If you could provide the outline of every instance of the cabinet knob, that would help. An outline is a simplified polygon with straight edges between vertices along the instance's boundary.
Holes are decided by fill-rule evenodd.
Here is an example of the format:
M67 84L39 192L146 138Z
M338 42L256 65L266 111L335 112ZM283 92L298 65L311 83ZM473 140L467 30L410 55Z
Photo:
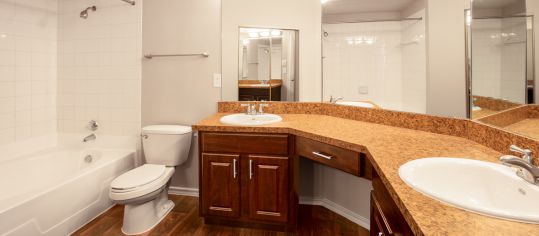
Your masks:
M380 232L379 231L378 236L383 236L383 234L384 233Z

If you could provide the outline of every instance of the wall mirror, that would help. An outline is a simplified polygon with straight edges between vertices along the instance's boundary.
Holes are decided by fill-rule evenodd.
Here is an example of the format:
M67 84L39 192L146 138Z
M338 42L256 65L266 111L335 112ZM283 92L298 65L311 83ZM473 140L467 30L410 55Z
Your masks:
M324 3L322 8L323 84L323 100L344 104L369 107L376 107L393 110L426 113L426 64L425 31L425 2L412 0L387 1L367 0L335 0Z
M469 107L470 118L477 119L524 104L533 104L535 99L534 88L534 79L533 16L527 14L525 0L485 0L481 1L473 1L471 15L468 20L469 50L471 57L471 65L469 77L470 92Z
M298 80L297 63L298 58L297 53L297 31L293 30L289 30L265 28L239 28L239 37L238 56L239 60L238 79L238 101L297 101L297 85Z
M484 0L472 2L472 9L467 22L470 62L469 84L470 88L469 109L470 117L475 120L502 128L506 130L539 140L539 105L532 105L537 102L535 88L537 83L535 79L534 29L535 17L529 13L525 0Z
M249 4L247 0L222 1L222 84L221 95L223 101L276 101L333 102L338 104L427 114L450 117L480 119L520 106L536 102L535 58L534 53L536 18L531 13L539 11L538 5L526 0L477 0L449 1L427 0L336 0L306 1L273 1L261 7L263 3ZM526 2L536 8L529 10ZM495 125L506 128L505 123ZM242 9L243 14L238 14L237 9Z

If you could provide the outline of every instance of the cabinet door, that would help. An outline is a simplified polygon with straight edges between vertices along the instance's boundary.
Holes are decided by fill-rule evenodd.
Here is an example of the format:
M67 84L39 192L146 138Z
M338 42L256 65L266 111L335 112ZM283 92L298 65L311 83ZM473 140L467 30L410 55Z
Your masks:
M289 191L288 187L289 183L289 161L288 157L274 157L249 155L249 186L249 217L252 219L268 221L286 222L288 218Z
M240 194L239 155L217 154L202 154L202 183L203 191L201 197L203 214L206 215L232 217L240 217Z

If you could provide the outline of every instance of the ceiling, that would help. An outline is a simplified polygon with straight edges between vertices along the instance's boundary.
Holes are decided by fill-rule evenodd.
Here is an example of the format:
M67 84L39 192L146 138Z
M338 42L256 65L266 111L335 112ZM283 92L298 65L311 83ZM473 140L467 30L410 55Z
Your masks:
M343 14L358 13L381 12L399 12L401 11L412 3L417 0L328 0L323 6L323 14Z

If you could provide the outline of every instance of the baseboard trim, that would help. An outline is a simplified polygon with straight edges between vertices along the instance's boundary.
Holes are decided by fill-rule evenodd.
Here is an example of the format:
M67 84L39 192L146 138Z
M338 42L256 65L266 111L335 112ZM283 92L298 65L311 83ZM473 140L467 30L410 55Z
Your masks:
M178 195L187 196L198 197L199 195L199 189L197 188L190 188L180 187L170 186L169 189L168 193L172 195Z
M342 216L355 223L368 230L370 229L370 220L330 200L325 198L319 198L301 197L299 203L301 204L322 206ZM199 189L195 188L175 187L171 186L168 192L172 195L177 195L199 197Z
M340 215L355 223L368 230L370 230L370 220L332 201L325 198L318 198L300 197L300 204L322 206L334 212L335 213Z

